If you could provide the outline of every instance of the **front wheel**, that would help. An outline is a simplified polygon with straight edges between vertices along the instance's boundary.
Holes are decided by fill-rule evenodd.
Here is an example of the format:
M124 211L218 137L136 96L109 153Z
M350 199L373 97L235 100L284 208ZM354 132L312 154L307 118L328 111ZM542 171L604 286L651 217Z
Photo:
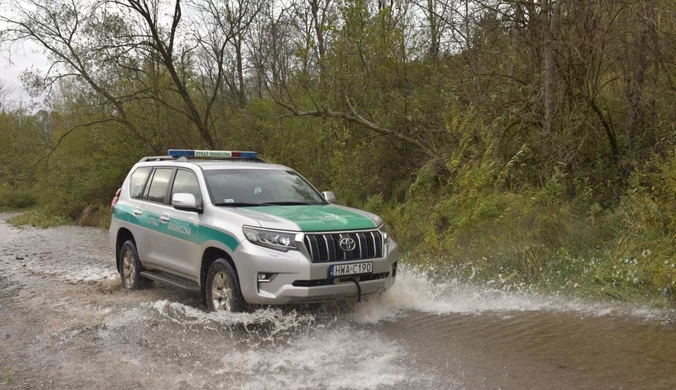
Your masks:
M217 259L211 265L207 276L205 290L205 298L209 311L222 311L239 312L246 311L248 307L242 296L237 276L232 266L224 259Z

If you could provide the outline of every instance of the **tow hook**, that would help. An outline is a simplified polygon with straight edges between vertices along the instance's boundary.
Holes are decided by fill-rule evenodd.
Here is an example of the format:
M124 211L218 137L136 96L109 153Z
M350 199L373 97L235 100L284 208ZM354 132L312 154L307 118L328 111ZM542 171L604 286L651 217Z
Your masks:
M354 279L349 279L354 282L357 287L358 297L358 302L361 302L361 297L362 293L361 292L361 288L359 282L356 278L352 278Z

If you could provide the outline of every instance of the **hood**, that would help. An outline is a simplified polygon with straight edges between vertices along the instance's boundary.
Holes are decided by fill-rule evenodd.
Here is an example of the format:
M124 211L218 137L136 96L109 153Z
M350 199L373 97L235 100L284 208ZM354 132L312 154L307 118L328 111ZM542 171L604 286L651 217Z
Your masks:
M309 232L324 231L335 231L369 229L377 228L382 223L382 219L375 215L364 211L336 205L302 205L300 206L265 206L240 208L230 210L242 215L254 219L264 228Z

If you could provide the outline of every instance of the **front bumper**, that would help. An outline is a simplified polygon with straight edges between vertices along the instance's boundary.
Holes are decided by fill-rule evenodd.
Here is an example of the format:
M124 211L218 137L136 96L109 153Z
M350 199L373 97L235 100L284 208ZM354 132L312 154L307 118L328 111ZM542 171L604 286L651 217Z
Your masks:
M241 242L233 256L239 279L241 291L244 298L249 304L274 305L328 301L355 298L359 295L357 287L352 279L358 279L362 297L388 290L393 285L396 275L396 264L399 259L397 244L390 240L385 246L384 257L380 258L349 261L339 261L327 263L313 263L299 251L280 252L255 245L247 241ZM372 275L342 277L337 281L329 278L329 266L354 263L373 262ZM257 276L261 273L273 275L269 281L259 281Z

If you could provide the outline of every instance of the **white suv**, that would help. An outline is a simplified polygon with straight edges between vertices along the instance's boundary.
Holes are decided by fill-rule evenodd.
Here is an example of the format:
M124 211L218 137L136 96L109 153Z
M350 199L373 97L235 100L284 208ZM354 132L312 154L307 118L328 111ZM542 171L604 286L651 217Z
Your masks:
M320 193L307 180L288 167L266 163L251 152L169 150L169 156L145 157L132 168L112 203L113 218L110 227L110 240L116 254L118 270L125 288L136 289L151 280L158 281L201 292L209 310L243 311L252 305L304 303L358 297L381 292L392 286L397 271L398 245L391 239L381 218L368 212L333 204L335 197L331 192Z

